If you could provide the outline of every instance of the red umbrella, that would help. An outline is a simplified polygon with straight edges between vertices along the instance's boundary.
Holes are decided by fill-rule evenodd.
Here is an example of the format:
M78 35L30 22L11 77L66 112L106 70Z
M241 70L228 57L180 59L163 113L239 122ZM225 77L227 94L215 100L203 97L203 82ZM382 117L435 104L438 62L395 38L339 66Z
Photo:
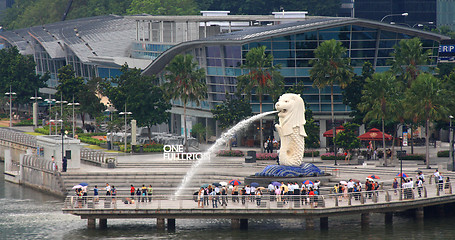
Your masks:
M362 140L371 141L375 141L382 140L383 138L383 134L380 130L376 128L372 128L367 132L359 136L359 139ZM384 134L385 139L388 140L392 140L392 136L388 134Z
M326 137L333 138L333 129L331 129L323 133L323 136ZM336 132L337 134L342 131L344 131L344 127L342 125L337 127L336 128Z

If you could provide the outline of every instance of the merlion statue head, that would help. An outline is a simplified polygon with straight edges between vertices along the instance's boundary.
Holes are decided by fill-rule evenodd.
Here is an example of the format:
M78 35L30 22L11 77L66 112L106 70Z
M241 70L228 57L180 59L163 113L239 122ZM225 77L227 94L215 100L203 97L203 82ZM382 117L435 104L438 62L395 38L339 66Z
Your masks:
M305 108L303 100L299 94L286 93L281 96L278 101L275 105L276 110L279 111L278 116L280 125L282 129L282 133L284 136L289 135L293 133L293 128L299 127L299 131L301 136L306 136L304 126L306 122L305 117Z

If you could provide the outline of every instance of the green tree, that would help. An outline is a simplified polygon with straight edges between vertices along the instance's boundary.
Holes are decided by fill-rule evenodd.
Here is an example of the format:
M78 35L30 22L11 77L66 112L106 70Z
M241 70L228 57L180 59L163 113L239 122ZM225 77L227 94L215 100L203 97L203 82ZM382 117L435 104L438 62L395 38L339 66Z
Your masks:
M35 96L36 91L41 87L45 87L45 83L49 78L48 74L41 76L35 74L35 63L32 56L27 56L21 55L16 47L8 48L0 50L0 90L2 93L9 92L11 86L11 90L16 93L13 105L16 103L30 103L30 97ZM5 98L5 103L10 100Z
M169 99L176 100L180 100L183 106L184 112L184 125L185 147L186 152L188 152L187 121L187 104L192 102L199 106L204 99L206 99L207 93L207 87L205 81L205 73L204 69L198 67L197 63L193 61L193 56L188 54L186 55L178 55L169 63L165 69L165 78L167 81L164 85L165 92Z
M381 73L376 73L366 80L366 83L362 92L362 101L359 105L360 110L366 113L365 116L364 121L375 119L381 119L382 131L384 134L384 121L393 118L400 95L400 83L396 79L394 74L390 72L385 72ZM383 134L383 151L385 154L385 138ZM386 155L384 155L384 162L386 166L388 165Z
M421 67L429 62L431 54L431 50L424 50L422 43L417 37L412 39L404 39L399 42L399 44L394 46L394 52L390 54L394 58L390 61L392 65L392 71L400 76L403 81L407 83L408 89L412 83L418 76L422 72Z
M365 114L358 109L358 105L361 101L362 93L365 83L366 79L371 77L374 72L374 69L371 63L367 61L364 64L362 68L362 74L359 76L355 76L351 82L344 88L343 95L343 103L347 105L351 108L351 112L349 114L352 118L353 123L362 124Z
M242 97L234 97L226 94L226 99L222 103L215 106L215 108L211 110L212 114L213 114L213 118L219 122L218 126L222 129L225 130L230 127L231 127L242 120L252 115L252 111L250 103ZM231 142L229 140L229 149L232 150Z
M97 96L98 90L98 83L100 79L96 78L89 80L85 83L83 77L76 77L72 65L66 65L59 69L58 72L59 85L57 87L57 91L56 95L57 101L61 99L69 103L74 101L80 103L80 106L78 111L81 115L82 125L85 126L85 114L89 115L95 119L101 115L105 105L100 102L100 98Z
M346 87L354 75L352 67L350 65L350 59L345 57L347 49L342 46L341 42L338 42L333 39L331 40L325 41L318 46L318 48L314 51L316 59L311 61L312 67L310 71L310 77L313 81L313 86L321 89L326 87L330 87L331 95L331 114L333 133L334 150L336 153L336 143L335 138L336 138L334 110L334 98L333 89L335 84L339 85L342 88Z
M343 124L344 130L337 134L336 139L336 141L337 145L346 150L349 151L360 147L360 141L356 134L357 131L359 127L359 124L346 122L348 123Z
M192 126L191 135L198 140L199 144L200 143L205 139L205 137L207 130L205 126L201 123L198 123Z
M259 101L260 113L262 113L262 107L264 95L269 94L273 100L275 99L281 94L284 83L283 82L283 78L278 70L281 66L273 66L273 55L266 53L266 47L263 46L251 49L246 55L246 61L240 68L247 70L247 73L237 77L238 83L237 88L239 92L247 94L250 98L253 91L254 91ZM263 137L262 120L260 120L260 140L261 152L263 152L263 144L264 140Z
M426 155L426 163L428 169L429 167L429 129L430 121L446 119L449 114L448 101L449 93L446 91L445 86L441 80L428 73L424 73L418 76L406 93L406 108L412 116L416 116L420 119L425 121ZM449 94L453 96L453 93Z
M198 12L196 3L192 0L133 0L128 8L127 13L131 15L145 13L155 15L196 15Z
M121 75L113 79L106 79L102 86L102 91L117 110L122 111L126 108L126 111L131 112L133 118L137 120L137 125L140 127L147 127L149 140L151 143L151 126L167 122L169 118L169 113L167 112L171 107L167 99L163 98L164 92L162 88L158 86L158 80L156 77L152 77L141 75L141 70L136 68L132 69L129 69L127 63L121 67Z

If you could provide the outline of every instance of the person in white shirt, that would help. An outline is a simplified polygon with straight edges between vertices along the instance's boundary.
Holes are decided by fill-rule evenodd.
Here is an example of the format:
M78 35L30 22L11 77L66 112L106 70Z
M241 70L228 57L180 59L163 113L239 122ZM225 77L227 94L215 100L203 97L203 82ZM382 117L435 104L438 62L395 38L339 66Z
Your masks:
M347 187L348 193L353 192L354 186L354 181L353 183L352 179L350 179L347 184Z
M111 188L109 184L107 183L106 182L106 187L105 188L106 192L106 196L111 195Z
M251 186L250 189L250 195L254 195L251 197L250 196L250 201L253 202L255 197L253 196L256 194L256 188L253 186Z
M249 185L246 185L245 187L245 191L247 196L247 200L251 199L250 198L251 193L251 189Z
M423 182L421 178L418 178L417 182L416 183L419 196L419 198L421 197L421 193L423 188Z

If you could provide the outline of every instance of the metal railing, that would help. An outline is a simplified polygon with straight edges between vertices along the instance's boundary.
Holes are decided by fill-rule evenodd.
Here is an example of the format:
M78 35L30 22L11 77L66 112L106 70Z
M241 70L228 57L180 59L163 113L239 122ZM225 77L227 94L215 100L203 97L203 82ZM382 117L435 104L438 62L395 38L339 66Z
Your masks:
M36 136L34 136L19 132L3 128L0 128L0 140L11 142L35 148L37 147L37 143Z
M80 154L81 158L81 160L84 160L101 166L105 166L109 163L116 165L117 161L117 154L115 153L107 153L104 151L85 148L81 148Z
M252 195L205 195L201 199L196 195L174 197L167 195L139 196L124 195L110 196L68 196L65 201L64 209L170 209L181 210L206 208L213 209L251 209L255 208L274 209L297 209L320 208L332 208L394 202L411 201L421 199L438 197L444 195L452 195L452 186L450 182L445 184L422 186L424 187L404 188L334 194L318 195L283 195L277 196L266 193L260 196Z

